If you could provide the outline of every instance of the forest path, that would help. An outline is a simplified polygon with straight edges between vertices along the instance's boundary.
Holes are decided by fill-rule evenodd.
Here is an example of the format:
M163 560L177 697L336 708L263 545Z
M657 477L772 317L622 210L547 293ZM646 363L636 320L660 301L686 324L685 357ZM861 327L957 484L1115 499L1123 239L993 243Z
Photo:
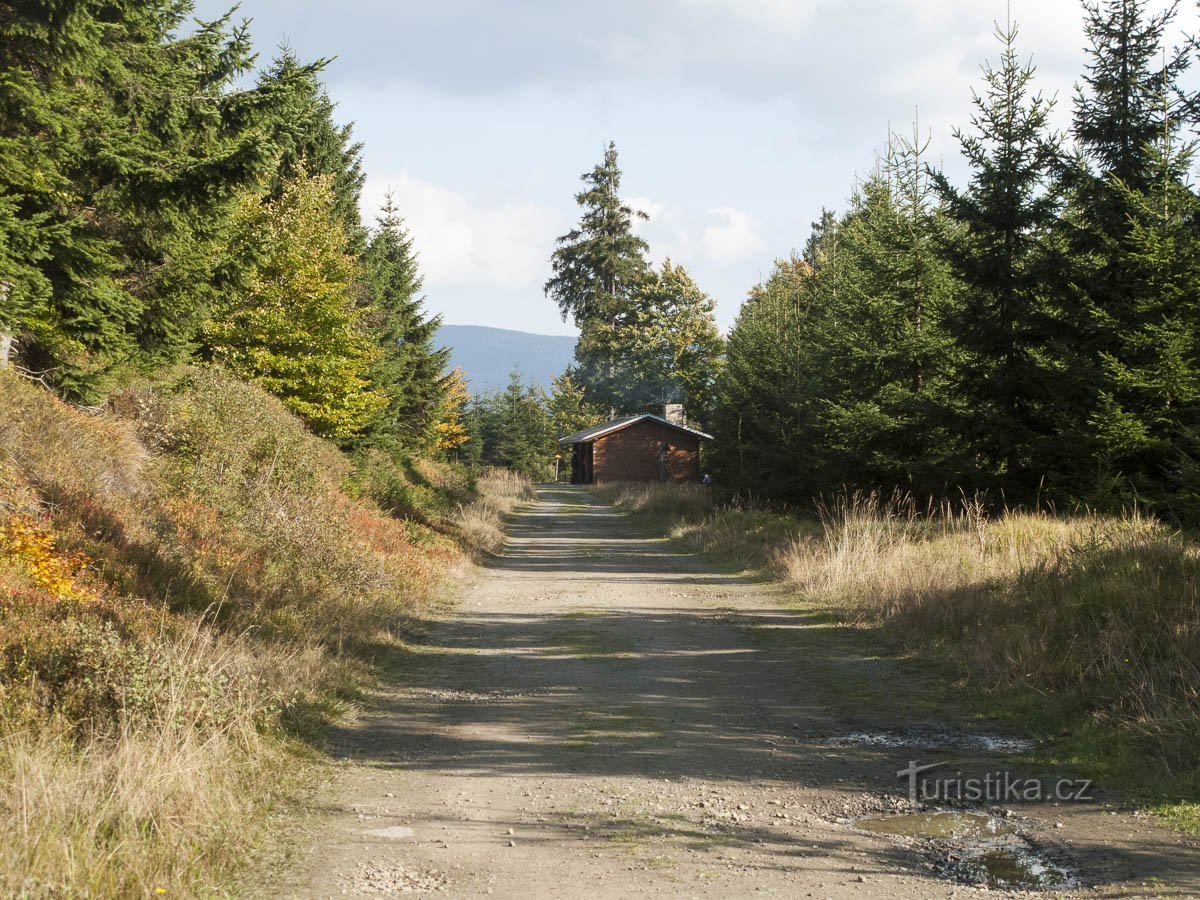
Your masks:
M336 737L334 749L347 762L327 794L324 820L294 894L307 897L382 896L413 892L459 897L809 896L952 897L977 890L953 878L984 858L963 832L943 839L917 839L874 833L858 827L858 816L906 810L906 784L895 777L911 760L952 762L947 771L1016 770L1002 748L947 729L924 698L933 694L900 663L870 654L872 638L786 602L779 588L743 575L722 573L668 541L644 536L622 515L582 490L550 486L516 516L505 554L482 571L454 612L435 624L369 714ZM1070 876L1048 892L1111 896L1200 896L1200 858L1191 842L1107 803L1009 805L991 810L1022 842L1013 878L1060 865Z

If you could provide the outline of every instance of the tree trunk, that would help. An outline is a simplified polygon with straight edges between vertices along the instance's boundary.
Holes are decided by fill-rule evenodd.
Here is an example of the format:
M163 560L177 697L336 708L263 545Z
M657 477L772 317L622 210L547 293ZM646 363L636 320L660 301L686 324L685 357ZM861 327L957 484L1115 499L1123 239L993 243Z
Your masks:
M0 324L0 369L8 368L10 364L10 358L13 352L15 342L13 334L8 325ZM0 307L6 304L12 287L8 282L0 281Z

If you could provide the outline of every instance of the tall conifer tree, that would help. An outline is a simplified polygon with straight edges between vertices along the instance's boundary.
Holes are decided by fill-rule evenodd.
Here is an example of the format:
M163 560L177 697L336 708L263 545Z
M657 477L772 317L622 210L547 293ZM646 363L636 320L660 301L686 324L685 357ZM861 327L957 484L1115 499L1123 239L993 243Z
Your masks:
M423 283L411 237L389 194L363 258L364 278L369 295L365 322L377 345L379 356L374 368L373 385L389 398L389 403L368 435L373 442L390 443L405 449L424 449L436 441L436 427L446 385L444 373L450 352L433 344L442 319L426 315L421 291Z
M1129 211L1128 233L1119 244L1121 252L1115 262L1130 275L1121 326L1102 355L1099 401L1091 420L1115 488L1111 495L1097 498L1111 502L1148 501L1178 521L1196 521L1200 514L1200 232L1200 200L1186 180L1194 161L1194 144L1177 145L1166 127L1159 140L1147 149L1151 165L1146 189L1136 190L1116 181L1120 201Z
M936 180L958 234L947 247L952 269L963 286L963 300L947 323L962 355L955 386L957 411L948 426L965 437L969 455L963 462L963 482L999 486L1012 495L1031 496L1062 455L1063 364L1059 356L1065 324L1055 283L1060 266L1051 237L1060 202L1048 185L1059 158L1057 139L1049 134L1048 117L1053 104L1032 91L1034 66L1019 59L1016 47L1017 27L1011 24L996 31L1002 50L999 65L986 67L984 92L976 97L971 133L956 132L971 171L968 189L959 193L939 174Z
M551 259L552 275L545 285L545 294L557 304L564 321L570 316L582 334L576 350L577 374L592 400L612 406L613 398L605 386L618 377L618 363L612 343L612 333L622 318L630 313L635 294L648 269L646 242L632 230L635 218L649 218L624 204L619 197L621 174L616 146L610 142L602 163L580 177L586 188L574 197L583 211L579 225L559 238Z
M176 355L185 349L221 293L222 256L242 189L267 173L274 154L262 123L272 98L266 90L234 90L234 81L254 63L246 28L230 27L228 17L201 25L185 38L176 36L192 7L185 0L115 1L106 3L10 4L0 16L0 265L0 280L8 284L0 329L9 329L16 345L16 359L72 394L86 393L96 374L119 363Z
M278 168L272 184L272 195L279 196L288 180L296 176L301 166L309 175L329 175L332 181L336 215L343 225L352 252L360 253L365 249L367 234L362 225L359 203L365 178L362 166L362 144L354 140L352 123L338 124L335 119L336 107L319 77L328 60L303 65L290 49L285 49L260 79L260 86L275 91L277 98L273 105L272 134L279 153Z

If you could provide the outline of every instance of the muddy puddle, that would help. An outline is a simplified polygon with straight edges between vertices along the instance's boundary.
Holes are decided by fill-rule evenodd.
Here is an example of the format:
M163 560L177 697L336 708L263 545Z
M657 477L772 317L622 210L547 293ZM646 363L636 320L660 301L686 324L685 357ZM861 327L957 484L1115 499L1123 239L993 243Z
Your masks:
M1039 848L1005 819L985 813L954 810L932 810L905 814L866 816L849 822L854 827L863 831L925 843L937 858L935 869L944 877L970 884L1006 889L1037 890L1067 889L1077 886L1077 882L1066 868L1052 860L1044 848Z
M989 734L947 731L870 732L854 732L833 737L829 742L839 746L858 746L894 749L906 748L931 750L944 749L979 751L991 753L1018 753L1031 751L1037 745L1032 740Z

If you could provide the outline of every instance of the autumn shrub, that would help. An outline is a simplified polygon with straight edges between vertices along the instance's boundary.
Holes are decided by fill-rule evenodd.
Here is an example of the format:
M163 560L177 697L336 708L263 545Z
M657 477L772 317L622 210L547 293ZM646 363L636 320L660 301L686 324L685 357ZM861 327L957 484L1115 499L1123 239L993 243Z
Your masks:
M353 496L366 498L393 515L437 526L450 524L458 508L473 498L473 484L461 468L444 462L437 462L405 453L386 452L379 449L368 449L355 455L352 472L347 481L347 490Z
M1200 546L1146 516L1055 515L1014 511L988 517L980 504L969 502L919 515L910 505L867 497L845 498L826 509L822 533L795 541L780 550L779 565L804 597L832 605L852 621L882 626L921 655L957 661L963 672L985 690L1014 689L1053 697L1055 710L1086 727L1098 727L1123 736L1135 751L1173 771L1197 771L1200 756Z

